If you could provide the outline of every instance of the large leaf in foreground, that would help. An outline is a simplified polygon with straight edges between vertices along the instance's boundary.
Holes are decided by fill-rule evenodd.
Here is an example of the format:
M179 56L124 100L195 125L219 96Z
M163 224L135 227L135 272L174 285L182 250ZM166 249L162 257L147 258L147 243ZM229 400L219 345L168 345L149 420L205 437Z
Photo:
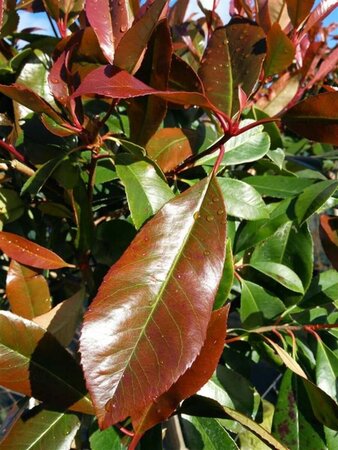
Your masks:
M143 433L148 429L166 419L172 414L182 400L189 397L197 392L207 381L212 375L217 365L222 352L224 348L224 342L226 335L227 319L229 308L228 306L213 312L207 331L207 336L200 353L195 360L192 365L171 387L168 391L163 394L148 407L138 415L132 417L133 429L139 434Z
M291 130L304 137L323 143L329 143L334 145L338 145L338 112L336 106L338 102L338 92L329 92L308 98L297 104L286 112L282 117L283 121Z
M11 450L15 448L15 450L38 450L46 448L50 450L64 450L69 449L76 433L80 426L80 420L75 414L67 414L63 412L57 412L45 410L41 410L27 419L21 419L14 425L9 434L1 443L1 450Z
M215 179L207 178L169 202L145 225L121 258L109 271L85 317L81 341L82 362L89 390L94 402L100 426L106 427L119 421L143 408L168 389L191 365L199 353L204 342L215 296L221 278L225 254L225 208L220 190Z
M55 253L35 243L15 234L7 232L0 232L0 249L8 256L23 264L37 268L46 269L57 269L67 267L73 267L72 265L67 263Z
M51 407L63 410L68 408L89 414L93 413L91 401L85 396L86 392L81 368L67 350L65 350L53 336L36 324L6 311L1 311L0 316L0 384L6 388L45 402Z

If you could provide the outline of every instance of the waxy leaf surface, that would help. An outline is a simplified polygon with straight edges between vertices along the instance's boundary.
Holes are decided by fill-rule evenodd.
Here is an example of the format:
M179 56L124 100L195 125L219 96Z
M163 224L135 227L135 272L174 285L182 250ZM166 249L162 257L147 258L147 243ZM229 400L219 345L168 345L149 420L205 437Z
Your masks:
M67 350L63 348L55 338L35 323L3 310L0 314L0 385L9 389L45 402L52 407L64 410L68 408L89 414L93 413L91 401L86 395L86 391L81 368Z
M67 267L74 267L67 263L55 253L27 239L15 234L7 232L0 232L0 249L11 258L22 264L42 269L57 269Z
M21 419L15 424L6 438L1 443L1 449L6 450L35 450L47 449L52 450L68 450L71 446L74 437L80 426L80 421L77 415L45 410L42 410L34 414L34 411L31 417L25 420Z
M51 308L51 298L47 281L41 274L30 268L20 264L14 260L12 260L8 270L6 282L6 293L10 306L12 312L27 319L32 319L37 316L48 312Z
M225 226L226 222L224 202L216 180L207 178L169 202L143 227L119 261L110 269L85 317L80 348L88 388L92 396L100 426L106 427L136 413L166 391L191 365L199 353L205 340L214 300L222 274L225 254Z
M334 145L338 145L338 111L336 106L338 102L338 92L327 92L316 96L310 97L297 104L286 112L282 118L284 122L291 130L304 137L323 143L329 143Z
M224 347L224 341L226 336L227 318L229 307L225 307L216 311L213 311L207 332L207 336L200 353L195 360L192 365L171 387L168 391L163 394L139 415L135 415L132 419L133 427L137 434L141 434L156 424L168 418L175 410L181 401L196 393L208 380L212 375L217 365Z
M264 68L265 76L273 75L280 72L288 67L292 63L295 53L295 47L291 40L287 36L282 30L279 24L275 22L267 35L267 53L266 57L264 61Z

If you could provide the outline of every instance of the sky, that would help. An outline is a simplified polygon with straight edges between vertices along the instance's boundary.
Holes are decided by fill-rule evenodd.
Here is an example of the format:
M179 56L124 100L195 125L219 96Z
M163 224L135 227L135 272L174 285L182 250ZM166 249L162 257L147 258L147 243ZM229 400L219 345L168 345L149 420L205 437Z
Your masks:
M37 32L43 34L53 34L51 27L46 17L45 13L38 13L33 15L25 12L20 12L20 20L19 29L21 30L27 27L37 27L42 29ZM221 18L222 18L225 24L229 21L228 8L229 0L220 0L219 5L217 11ZM338 7L328 17L323 23L326 23L338 22ZM197 0L190 0L188 14L201 11L197 5ZM201 2L206 8L211 9L212 7L213 0L201 0ZM320 0L316 0L315 4L318 4Z

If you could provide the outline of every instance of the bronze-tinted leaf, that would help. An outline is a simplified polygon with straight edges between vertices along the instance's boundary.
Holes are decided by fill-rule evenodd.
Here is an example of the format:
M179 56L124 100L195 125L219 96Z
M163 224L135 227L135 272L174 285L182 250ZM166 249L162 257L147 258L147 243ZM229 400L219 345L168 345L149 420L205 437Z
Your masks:
M98 419L101 427L107 427L142 409L167 390L190 366L198 355L205 340L214 300L223 270L225 247L225 209L223 199L216 180L208 178L171 200L143 227L119 261L110 269L85 317L80 346L87 385L94 402Z
M30 268L20 264L14 260L12 260L8 270L6 282L6 293L10 306L12 312L20 316L28 319L32 319L37 316L48 312L51 308L51 298L47 281L40 273Z
M293 131L300 135L310 139L324 143L329 143L334 145L338 145L338 111L337 107L338 101L338 92L329 92L308 98L297 104L286 112L282 117L283 122Z
M287 9L292 23L295 28L297 28L309 14L311 10L314 3L314 0L286 0Z
M89 414L93 413L91 401L87 396L81 368L68 351L64 349L54 337L39 326L33 322L6 311L0 311L0 384L6 388L37 399L44 402L51 407L63 411L68 408Z
M264 61L264 68L265 76L273 75L282 71L288 67L292 63L295 53L295 47L291 40L287 36L282 30L279 24L275 23L268 32L267 37L267 53L266 58Z
M203 94L204 90L202 82L197 74L189 64L173 52L170 68L169 81L169 87L171 90L182 91L198 92Z
M320 218L320 236L321 240L324 250L332 265L338 271L338 217L334 216L322 215Z
M224 342L226 335L227 319L229 308L228 306L213 312L208 327L206 340L199 354L191 366L171 387L168 391L163 394L153 403L138 415L132 417L133 428L137 434L142 434L147 430L156 424L168 418L174 411L180 402L194 394L205 384L212 375L217 365L224 347Z
M178 128L163 128L153 135L146 146L147 155L159 165L163 172L169 172L175 168L187 158L193 154L193 148L198 138L196 137L197 132L193 130Z
M0 249L11 258L22 264L42 269L57 269L67 267L75 267L72 265L67 263L55 253L35 243L15 234L1 231L0 234Z

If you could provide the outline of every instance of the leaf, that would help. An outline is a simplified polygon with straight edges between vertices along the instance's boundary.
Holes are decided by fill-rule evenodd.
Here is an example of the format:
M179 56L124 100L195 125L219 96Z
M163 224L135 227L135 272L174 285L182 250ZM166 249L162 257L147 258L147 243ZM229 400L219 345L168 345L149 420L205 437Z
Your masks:
M257 220L270 217L269 216L268 210L259 193L251 186L239 180L228 178L224 178L218 177L218 181L224 197L227 210L227 213L232 216L242 218L248 220Z
M320 234L321 242L325 252L331 263L334 268L338 271L338 219L336 216L320 215Z
M221 163L222 168L224 166L240 164L251 162L261 159L268 151L270 147L270 139L267 133L263 132L261 127L259 126L231 138L224 144L225 153ZM198 160L197 165L201 165L205 164L213 166L216 160L216 157L212 155L208 155Z
M30 177L28 179L22 187L21 194L28 193L35 195L40 191L49 178L62 162L65 161L66 155L61 155L48 161L44 164Z
M252 254L250 261L252 263L263 261L280 263L286 265L295 272L301 280L305 291L308 287L312 279L313 269L313 246L312 237L306 223L299 228L294 227L293 221L288 221L278 229L275 234L265 240L256 246Z
M210 418L196 417L184 415L181 421L181 423L186 444L190 448L196 450L224 450L225 448L228 450L237 450L239 448L222 425L221 422L216 419Z
M0 0L0 31L1 31L3 23L4 12L6 5L6 1L4 0Z
M22 264L42 269L57 269L67 267L75 267L72 265L67 263L52 251L45 248L16 234L0 231L0 249L11 258Z
M85 289L83 287L71 297L55 306L52 310L43 314L34 317L33 321L53 335L64 347L69 345L74 337L75 331L81 320L83 312L83 305L85 293Z
M226 254L222 277L219 285L214 304L214 310L221 308L225 304L228 299L233 284L234 276L234 261L232 253L232 244L230 239L228 237L226 248Z
M207 381L212 375L217 365L224 347L224 341L226 336L227 320L229 307L225 307L213 312L208 326L206 339L198 356L192 364L182 376L172 385L168 391L163 394L150 405L142 411L132 417L133 428L136 434L142 434L156 424L166 420L175 410L181 401L196 393Z
M337 0L321 0L317 5L310 15L302 31L303 34L308 33L311 28L320 21L321 21L337 7Z
M20 264L14 260L12 260L9 266L6 282L6 293L10 306L12 312L26 319L32 319L37 316L48 312L51 308L51 298L47 281L43 276L36 271L30 268Z
M258 271L273 279L278 283L287 288L295 292L303 294L304 290L302 283L300 279L296 273L288 267L283 264L273 262L269 261L260 261L251 262L251 260L249 265Z
M101 48L105 56L110 63L113 63L116 46L117 46L123 35L127 30L131 24L133 18L131 17L129 9L129 0L104 0L99 2L95 0L86 0L86 15L96 35Z
M307 377L305 373L298 363L280 346L270 339L268 337L264 336L266 340L273 348L286 366L288 368L303 379L307 381Z
M22 85L15 83L9 86L4 85L0 85L0 92L14 100L20 104L35 112L39 114L43 113L52 118L56 123L63 124L64 122L60 115L43 99L37 94L30 89Z
M162 128L155 133L147 143L146 148L147 155L165 172L169 172L177 167L177 166L194 153L193 147L197 140L196 132L192 130L181 128Z
M334 270L327 270L313 278L312 282L306 294L302 300L298 305L302 308L311 308L316 306L320 306L328 303L332 303L338 300L338 272Z
M0 223L9 223L14 221L21 217L25 211L25 206L18 193L14 190L4 188L0 188Z
M286 3L289 16L294 27L295 28L297 28L306 18L309 14L311 10L314 3L314 0L286 0Z
M38 450L44 448L51 450L65 450L69 449L76 434L80 426L80 419L75 415L62 412L57 412L45 410L41 410L35 413L33 409L32 416L26 419L21 418L14 426L7 437L1 442L1 448L5 450L10 450L14 448L17 450Z
M242 324L246 328L254 328L267 323L276 318L285 311L285 307L279 298L271 294L262 287L254 283L242 279L241 282L242 286L240 310L240 316Z
M121 180L125 187L129 206L132 218L136 228L139 229L145 221L155 214L164 204L175 196L169 187L150 162L145 159L140 159L128 154L121 154L116 157L115 162L117 174Z
M292 62L295 55L295 47L291 40L287 36L282 30L279 23L275 22L272 26L267 35L267 53L266 57L264 61L264 73L266 77L279 73L288 68Z
M119 435L117 431L112 427L102 430L98 429L90 435L89 439L90 445L91 450L126 450L126 447L122 443Z
M298 103L290 109L286 111L282 117L284 124L290 129L296 133L307 138L323 143L338 145L338 112L335 106L338 101L338 92L328 92L310 97Z
M327 181L322 181L314 184L304 189L303 193L299 195L299 196L295 204L295 211L299 225L303 223L317 211L330 197L334 193L338 186L338 182L333 180L329 180Z
M265 54L266 45L265 42L265 35L262 29L251 21L241 18L235 18L225 27L217 28L212 35L202 60L199 75L205 88L207 97L215 106L229 116L233 115L239 110L238 87L241 86L246 95L250 96L258 80Z
M281 113L294 98L297 93L299 88L300 82L298 74L291 76L289 72L287 72L279 78L276 82L272 84L271 89L270 87L268 98L262 98L257 101L257 106L261 109L267 114L271 117Z
M78 16L84 8L84 0L43 0L44 5L47 11L53 18L57 23L60 19L63 20L67 19L66 25L73 23Z
M131 415L147 405L164 392L183 374L196 358L204 342L214 300L223 269L225 246L225 217L224 204L217 182L213 179L205 179L167 203L140 231L120 260L110 269L85 317L80 346L87 384L93 399L101 427L106 427ZM170 229L170 241L167 233Z
M307 187L314 183L314 179L304 178L299 178L294 176L274 175L256 175L250 177L244 178L243 181L249 184L255 188L260 194L277 198L284 198L293 197L299 194Z
M88 414L94 413L90 399L85 396L86 391L81 368L66 349L62 347L54 337L36 324L6 311L0 311L0 384L6 388L37 399L44 402L53 409L57 408L63 411L68 408Z
M142 17L133 24L131 28L127 31L118 44L114 60L116 66L129 72L134 72L134 70L138 64L141 57L146 48L160 17L167 5L167 0L157 0L148 8Z

